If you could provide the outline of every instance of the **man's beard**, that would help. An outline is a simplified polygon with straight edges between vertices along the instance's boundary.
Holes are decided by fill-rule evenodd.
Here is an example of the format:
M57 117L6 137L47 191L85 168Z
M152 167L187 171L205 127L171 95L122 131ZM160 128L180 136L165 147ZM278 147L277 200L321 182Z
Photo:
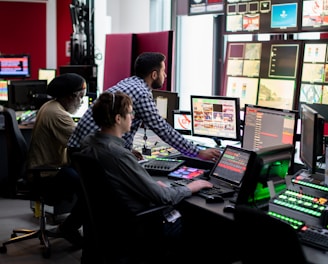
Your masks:
M157 89L161 88L163 84L161 83L160 78L158 78L152 82L151 88L156 89Z

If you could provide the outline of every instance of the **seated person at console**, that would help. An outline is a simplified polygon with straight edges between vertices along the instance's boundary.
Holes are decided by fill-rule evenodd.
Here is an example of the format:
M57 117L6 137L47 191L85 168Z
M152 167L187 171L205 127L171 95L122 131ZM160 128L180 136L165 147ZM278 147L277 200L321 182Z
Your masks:
M42 178L42 184L48 195L56 200L68 200L73 198L76 193L78 196L81 190L79 177L75 170L70 167L67 155L67 142L76 125L70 114L75 113L81 105L82 99L86 92L86 80L81 76L74 73L67 73L58 76L50 82L47 88L47 93L54 98L44 104L37 113L36 120L33 128L27 163L28 168L33 168L43 166L48 166L56 168L62 168L57 172L50 172ZM82 247L82 237L79 231L82 225L82 220L81 216L83 204L78 200L73 207L70 214L59 227L59 230L65 238L78 248Z
M125 140L121 137L130 130L134 114L131 97L119 91L114 93L102 93L92 107L92 115L95 122L101 130L88 134L81 143L81 152L96 158L104 168L106 172L109 184L108 189L114 190L119 196L119 201L114 203L120 203L128 212L136 213L154 206L161 205L175 205L185 198L190 196L201 189L213 187L211 183L205 180L199 180L191 182L186 186L172 187L166 186L163 182L157 181L139 164L133 153L125 148ZM123 229L116 227L121 233ZM112 232L110 236L113 240Z
M132 98L135 113L135 117L132 122L131 130L123 135L125 142L125 148L132 150L134 136L141 125L143 123L146 128L150 129L156 134L165 142L177 150L184 155L192 157L197 157L204 160L212 160L217 159L220 155L220 150L212 148L201 150L196 146L186 139L178 132L174 129L162 118L152 97L151 89L157 89L161 88L166 78L165 67L165 55L155 52L145 52L138 56L135 62L135 76L127 78L121 81L114 86L109 88L104 92L112 93L119 91L124 92ZM68 146L71 152L78 150L82 139L91 132L95 131L99 128L95 123L92 117L92 111L90 107L80 120L74 132L68 141ZM142 154L134 152L138 159L142 159Z

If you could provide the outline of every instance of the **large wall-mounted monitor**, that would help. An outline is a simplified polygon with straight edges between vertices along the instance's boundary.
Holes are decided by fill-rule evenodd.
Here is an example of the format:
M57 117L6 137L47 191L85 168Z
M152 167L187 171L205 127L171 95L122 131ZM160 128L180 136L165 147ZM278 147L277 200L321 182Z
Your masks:
M305 41L304 45L303 54L303 58L301 74L300 95L299 99L300 103L304 103L311 104L315 103L324 104L328 104L328 70L327 47L327 41L323 40L319 40L315 41Z
M12 79L19 78L26 78L30 77L31 73L30 64L30 56L27 54L0 54L0 78Z
M173 128L174 125L172 113L174 109L175 110L179 109L179 98L177 92L173 92L164 90L152 89L153 98L156 104L160 114Z
M241 98L240 99L241 110L247 104L257 104L262 106L286 109L296 109L296 104L295 102L298 86L301 51L303 42L299 41L277 41L235 42L227 42L225 69L225 77L222 92L223 95Z
M47 101L52 98L46 93L47 85L47 80L13 80L9 82L8 90L9 88L9 98L8 102L9 106L17 111L21 111L38 109Z
M300 30L301 4L302 0L248 0L226 0L225 11L225 34L238 34L245 33L249 34L264 33L277 33L296 32Z
M303 0L302 7L302 23L301 27L302 31L327 31L328 29L328 6L327 1L323 0L319 1L311 0Z
M216 96L209 96L191 95L191 105L192 135L196 136L212 138L220 140L221 139L240 141L240 101L238 97Z
M300 108L301 110L301 129L300 152L300 159L304 164L310 173L314 174L317 170L317 160L318 156L322 156L324 151L324 124L325 120L317 111L306 104L301 104Z

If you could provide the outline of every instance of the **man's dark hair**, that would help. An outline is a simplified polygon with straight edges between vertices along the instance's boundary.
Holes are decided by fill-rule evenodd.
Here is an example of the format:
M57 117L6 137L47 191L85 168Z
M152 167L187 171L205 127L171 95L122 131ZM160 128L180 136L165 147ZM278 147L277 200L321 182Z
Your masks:
M144 52L139 55L136 60L134 65L135 75L143 79L150 74L153 70L159 71L161 68L161 64L166 58L164 54L157 52Z

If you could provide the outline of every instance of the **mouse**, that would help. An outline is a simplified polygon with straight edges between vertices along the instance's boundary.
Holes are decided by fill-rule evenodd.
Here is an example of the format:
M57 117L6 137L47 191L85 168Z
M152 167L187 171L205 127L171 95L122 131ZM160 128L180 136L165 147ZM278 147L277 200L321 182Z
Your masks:
M229 204L229 203L225 205L223 209L223 211L229 213L233 213L235 209L235 205L233 204Z
M213 195L206 198L206 203L222 203L224 202L224 198L222 196L218 195Z

